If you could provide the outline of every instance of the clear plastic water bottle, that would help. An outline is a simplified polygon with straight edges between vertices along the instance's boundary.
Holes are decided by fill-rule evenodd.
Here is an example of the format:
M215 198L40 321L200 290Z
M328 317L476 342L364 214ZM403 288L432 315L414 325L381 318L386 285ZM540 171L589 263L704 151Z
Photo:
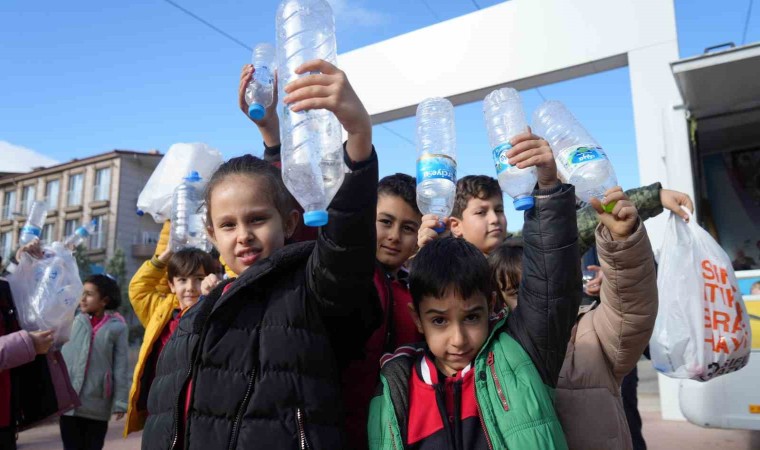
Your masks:
M202 194L200 191L200 182L202 179L197 171L191 171L181 184L174 189L172 201L172 212L170 241L171 249L175 252L191 245L195 237L200 233L206 233L202 226L202 220L199 230L199 223L194 216L199 216Z
M66 238L63 243L63 246L73 251L80 245L86 242L89 236L93 234L96 228L97 223L94 219L90 223L85 226L81 226L76 229L75 232Z
M453 104L444 98L429 98L419 104L416 113L416 133L418 158L417 163L417 204L422 214L434 214L442 218L447 217L451 214L456 194L456 140ZM443 228L435 230L441 232Z
M527 123L519 93L513 88L502 88L492 92L484 99L483 110L489 141L495 165L498 181L501 189L514 199L513 202L516 210L525 210L534 207L534 200L531 194L537 182L536 167L521 169L508 163L507 153L512 147L510 141L514 136L527 131Z
M605 191L617 185L617 179L612 165L603 149L564 105L557 101L546 101L540 105L533 115L534 132L547 140L552 148L557 164L559 175L564 181L574 185L576 189L576 196L584 202L589 202L594 197L602 199ZM605 208L611 210L615 203L610 203Z
M201 230L191 233L189 239L188 246L200 249L209 253L213 247L208 237L206 230L206 224L205 220L207 213L207 209L204 203L199 209L197 214L191 215L190 221L192 222L189 228L192 230Z
M266 108L270 106L273 101L275 58L275 49L270 43L260 43L254 49L252 59L252 64L254 68L254 73L251 80L246 88L245 95L245 100L249 106L248 111L249 117L254 120L259 120L263 118L266 112Z
M22 228L19 240L19 245L24 245L34 240L40 238L42 230L47 214L47 203L42 201L34 201L28 214L27 220L25 224Z
M304 209L304 223L309 226L322 226L328 222L327 208L343 181L345 170L342 141L342 128L334 114L326 110L310 110L294 114L286 104L280 117L282 174L285 185ZM278 84L281 96L286 85L297 78L309 74L297 75L294 71L304 63L318 58L336 65L336 48L334 18L330 5L324 0L285 0L280 3L277 13L277 36Z

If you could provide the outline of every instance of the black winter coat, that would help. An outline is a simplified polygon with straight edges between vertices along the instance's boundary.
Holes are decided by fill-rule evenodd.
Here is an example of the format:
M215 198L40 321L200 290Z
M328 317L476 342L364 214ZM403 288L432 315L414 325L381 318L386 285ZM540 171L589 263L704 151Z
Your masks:
M149 415L143 435L142 449L164 449L175 447L179 432L185 448L206 450L267 448L276 449L339 449L344 447L343 420L339 382L340 369L349 358L359 356L365 342L379 322L381 311L374 284L376 186L378 177L377 160L373 152L372 159L352 166L353 172L348 174L329 208L329 223L321 228L317 241L288 245L247 269L231 286L219 286L183 316L177 329L159 357L155 379L148 398ZM181 393L188 380L192 380L186 427L182 428L186 397Z

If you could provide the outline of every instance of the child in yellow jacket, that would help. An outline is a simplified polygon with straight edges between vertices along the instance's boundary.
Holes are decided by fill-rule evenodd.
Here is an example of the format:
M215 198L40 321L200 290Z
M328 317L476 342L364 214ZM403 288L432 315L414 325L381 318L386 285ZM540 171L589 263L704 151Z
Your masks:
M127 416L124 433L125 438L129 433L141 430L147 417L147 399L159 353L175 329L183 313L197 302L201 294L200 284L206 276L217 272L218 263L206 252L192 248L184 249L174 253L168 248L169 222L164 225L156 251L156 256L142 265L129 283L129 297L136 315L145 329L143 341L133 376L132 386L129 397Z

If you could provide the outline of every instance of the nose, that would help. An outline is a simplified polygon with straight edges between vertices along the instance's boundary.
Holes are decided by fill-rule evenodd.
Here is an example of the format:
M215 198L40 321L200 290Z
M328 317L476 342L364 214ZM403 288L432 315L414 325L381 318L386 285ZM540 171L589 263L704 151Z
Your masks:
M254 239L254 235L250 227L244 225L239 227L238 228L236 239L237 243L244 245L248 245Z
M498 224L499 220L499 214L497 214L494 210L490 210L487 217L489 224Z
M399 227L393 226L388 233L387 238L388 241L395 242L399 240L399 238L400 232Z
M461 324L457 324L452 327L451 334L449 340L450 345L456 348L460 348L464 347L467 343L467 337L466 333Z

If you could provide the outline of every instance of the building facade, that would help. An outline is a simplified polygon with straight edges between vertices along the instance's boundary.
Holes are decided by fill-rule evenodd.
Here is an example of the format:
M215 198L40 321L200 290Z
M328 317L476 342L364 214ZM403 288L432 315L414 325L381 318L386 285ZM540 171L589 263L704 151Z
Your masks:
M112 258L116 249L120 248L124 251L127 280L131 277L143 261L151 257L161 227L147 215L141 217L136 214L136 200L162 156L158 151L143 152L115 150L110 152L20 174L6 174L0 177L0 255L6 264L14 250L18 248L19 236L33 202L40 201L47 203L48 210L41 238L46 243L63 240L81 225L94 221L94 231L88 244L88 255L94 264L104 266L106 261Z

